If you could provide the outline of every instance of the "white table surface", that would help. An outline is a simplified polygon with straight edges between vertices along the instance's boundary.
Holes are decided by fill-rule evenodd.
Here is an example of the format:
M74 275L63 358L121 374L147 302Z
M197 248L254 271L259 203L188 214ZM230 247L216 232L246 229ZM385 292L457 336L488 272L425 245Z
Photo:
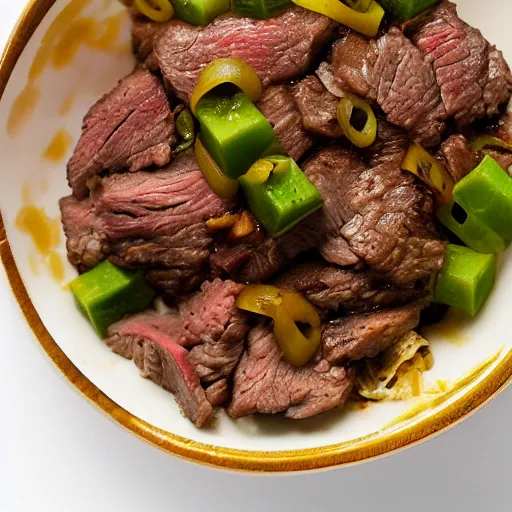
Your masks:
M302 475L266 477L217 471L190 464L159 451L129 434L84 400L55 369L27 327L9 289L4 271L0 268L0 493L0 511L73 512L106 511L241 512L287 512L349 510L356 512L423 512L460 510L466 512L503 512L512 510L510 463L512 456L512 388L505 392L484 409L451 431L417 447L374 462L333 471ZM0 43L2 47L22 8L23 0L0 0Z

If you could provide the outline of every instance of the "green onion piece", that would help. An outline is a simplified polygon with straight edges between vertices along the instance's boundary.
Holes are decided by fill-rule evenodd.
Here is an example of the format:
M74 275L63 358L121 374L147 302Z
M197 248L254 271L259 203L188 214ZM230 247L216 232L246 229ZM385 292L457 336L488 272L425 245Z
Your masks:
M274 142L276 137L271 125L245 94L240 92L230 96L218 96L214 90L202 98L197 105L196 114L201 126L200 135L201 140L206 149L216 162L224 174L231 179L236 179L247 172L254 162L262 156Z
M392 14L401 20L407 20L413 18L425 10L434 6L439 3L440 0L379 0L384 9Z
M320 193L291 158L278 156L266 158L262 161L257 162L248 173L240 178L240 183L245 194L249 208L255 217L266 229L270 236L277 237L289 230L306 217L322 207L323 201Z
M103 339L108 336L108 326L120 320L125 316L144 310L149 306L155 295L154 291L147 283L142 273L133 273L117 267L108 261L104 261L91 270L83 274L72 282L70 287L81 309L88 318L99 336Z
M193 25L205 26L215 19L218 16L230 10L230 0L172 0L176 13L176 17Z
M237 13L249 17L259 19L268 19L275 16L292 4L291 0L232 0L232 10Z
M444 266L437 278L434 298L435 302L459 308L471 316L475 316L484 304L492 289L495 281L497 264L497 258L495 254L482 254L465 247L448 244Z
M337 114L338 120L345 135L353 144L360 148L365 148L374 143L377 135L377 121L374 113L371 107L367 102L356 96L348 93L339 101ZM352 124L352 115L355 109L362 111L366 116L366 121L364 127L360 130L356 129Z
M487 155L479 166L455 186L453 194L453 202L440 208L437 214L440 221L455 234L469 247L476 251L483 253L503 252L509 245L512 240L512 179L506 174L498 163Z

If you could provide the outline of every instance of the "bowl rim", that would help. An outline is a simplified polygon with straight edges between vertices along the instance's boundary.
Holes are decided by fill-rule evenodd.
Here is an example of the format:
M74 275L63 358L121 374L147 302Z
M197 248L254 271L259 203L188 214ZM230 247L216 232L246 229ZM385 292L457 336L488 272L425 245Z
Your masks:
M71 360L65 355L43 324L25 288L9 245L0 212L0 260L3 264L12 290L29 326L46 353L71 384L87 399L122 426L147 442L169 453L200 464L231 470L268 473L308 471L331 468L366 461L394 453L404 448L413 446L451 428L489 402L512 381L512 351L503 357L490 373L481 379L467 392L458 397L453 393L453 400L444 399L442 405L425 418L413 418L398 424L397 428L391 428L357 439L333 445L309 449L269 452L231 449L196 442L157 428L126 411L107 396L75 367ZM0 61L0 101L18 60L34 32L57 0L30 0L24 10L7 42Z

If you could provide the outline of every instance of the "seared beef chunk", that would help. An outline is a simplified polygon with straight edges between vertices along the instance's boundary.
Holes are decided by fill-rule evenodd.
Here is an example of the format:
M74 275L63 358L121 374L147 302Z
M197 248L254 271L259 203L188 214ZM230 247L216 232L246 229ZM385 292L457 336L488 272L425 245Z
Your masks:
M357 311L369 311L376 308L385 307L407 303L418 299L427 293L423 290L396 288L376 282L371 272L347 270L321 263L311 263L296 266L279 278L276 285L281 288L298 292L305 296L313 305L322 310L330 310L337 311L341 309L352 312Z
M243 290L243 285L229 281L216 280L212 282L205 282L199 292L179 304L179 312L172 312L165 314L158 314L152 311L133 316L117 324L117 332L142 332L146 330L157 330L170 337L179 345L191 349L187 356L189 361L203 382L210 383L230 375L236 366L242 354L245 337L249 328L247 314L235 307L236 296Z
M413 175L401 171L399 162L392 160L370 169L366 168L353 152L337 147L330 147L322 150L305 164L304 169L307 176L319 190L325 202L323 212L325 219L323 223L327 230L327 245L332 240L346 240L354 254L363 260L381 277L398 286L411 286L441 269L444 261L444 246L437 238L433 220L434 207L432 198L415 179Z
M159 23L151 21L143 16L139 15L135 15L132 20L132 45L134 53L138 60L152 70L158 70L158 61L155 55L154 50L156 43L160 37L164 34L168 27L169 23Z
M67 239L66 244L69 262L73 265L81 272L93 267L99 263L105 258L98 235L94 231L93 226L95 219L92 203L90 199L78 200L73 196L69 196L61 199L59 203L61 212L61 217L65 234Z
M441 93L446 115L455 118L459 126L464 127L476 119L497 114L499 105L509 100L512 89L512 76L502 54L485 40L480 31L468 25L459 18L455 4L444 1L425 18L425 23L417 29L413 37L415 44L426 53L426 61L432 64Z
M334 138L340 138L344 135L337 118L337 109L339 100L327 90L317 77L313 76L309 76L297 84L295 91L294 96L302 117L304 126L308 131L324 136Z
M334 408L345 403L351 392L355 382L355 372L341 367L333 366L323 359L309 364L301 368L295 367L286 362L268 324L262 323L251 331L248 338L248 347L235 373L232 402L227 411L234 419L256 413L273 414L285 411L286 417L294 419L304 419Z
M140 370L142 376L151 380L174 394L177 402L184 414L198 427L203 427L211 416L213 409L206 397L205 392L201 386L199 377L188 359L188 352L177 343L173 337L172 333L166 334L154 328L134 322L120 322L109 329L109 337L106 341L114 352L128 359L132 359Z
M389 121L410 131L417 140L428 147L440 143L440 136L444 130L446 120L453 117L460 127L465 127L478 118L496 114L500 105L509 100L512 90L512 75L501 53L489 44L478 30L471 27L458 18L455 5L445 0L427 16L421 16L419 21L413 25L413 39L412 43L398 28L393 28L375 42L352 33L336 43L333 50L333 71L345 88L378 103L387 116Z
M109 249L112 261L116 264L135 269L140 268L146 270L151 281L172 294L182 295L193 289L204 279L209 256L210 238L203 221L226 214L231 207L211 190L193 157L181 156L165 169L153 172L143 172L112 175L104 179L101 188L95 196L95 208L98 216L95 227Z
M440 141L440 135L444 129L444 123L437 120L444 116L438 114L443 108L439 90L432 67L425 59L422 51L418 49L397 28L392 28L389 32L376 41L366 39L352 32L333 46L333 72L349 90L378 103L387 116L389 121L409 131L425 145L434 145Z
M346 316L324 325L322 336L323 357L331 364L342 364L351 361L374 357L388 348L403 335L412 330L419 324L422 305L416 304L412 304L398 308L379 311L361 315Z
M227 379L222 379L210 385L206 390L206 396L208 400L213 407L222 406L226 405L230 399L230 391L229 384Z
M257 104L258 108L272 125L277 136L283 148L288 154L292 158L297 161L313 147L314 140L304 129L302 117L294 98L292 87L287 85L281 85L277 86L269 86Z
M370 156L370 166L375 166L393 161L397 163L402 162L409 147L410 143L407 133L402 129L392 124L381 118L377 118L378 124L377 137L374 143L366 151L366 155Z
M75 195L80 198L86 197L89 192L87 185L89 179L102 172L116 172L128 169L133 172L153 165L164 166L171 160L171 147L174 142L174 122L167 97L159 79L144 69L137 69L120 82L118 86L93 106L84 120L82 135L68 164L68 181Z
M305 9L294 7L277 17L267 20L258 20L230 15L218 18L206 27L196 27L180 22L171 22L165 32L156 43L155 52L163 74L179 97L185 100L189 98L204 67L213 60L219 58L241 58L254 68L260 77L265 87L274 82L291 79L305 73L319 50L333 35L336 24L328 18Z
M453 179L456 184L477 166L477 153L472 149L464 135L451 135L442 145L440 150L436 156L445 167Z
M212 271L215 275L221 275L225 274L231 276L236 276L240 268L251 256L254 250L251 246L245 245L236 245L234 246L223 246L217 247L214 253L210 257L210 264Z
M194 344L188 358L204 382L213 382L231 374L241 357L243 350L245 336L248 330L248 322L247 315L235 306L236 296L243 290L244 286L230 281L222 281L218 279L212 282L206 282L199 293L195 294L189 301L180 304L180 314L183 321L183 326L188 334L189 345Z

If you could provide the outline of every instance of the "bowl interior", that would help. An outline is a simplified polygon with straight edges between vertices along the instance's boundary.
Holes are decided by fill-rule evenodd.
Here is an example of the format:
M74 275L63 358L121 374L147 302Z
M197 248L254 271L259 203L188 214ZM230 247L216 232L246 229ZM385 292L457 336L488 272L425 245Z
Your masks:
M64 286L77 275L66 259L65 242L59 226L58 198L70 193L66 182L65 165L79 136L83 116L94 102L133 68L128 18L119 2L58 0L49 11L29 41L10 78L0 105L0 153L3 157L0 191L1 211L12 253L31 300L48 331L74 365L111 399L136 417L164 430L190 440L215 446L254 451L304 450L348 442L379 432L413 408L425 419L432 413L425 398L414 401L375 404L363 409L352 407L303 422L294 422L278 418L256 417L233 421L221 413L212 428L199 430L183 417L169 394L150 382L140 378L133 363L114 355L98 338L76 307L71 292ZM427 385L443 380L452 391L436 404L436 408L446 408L491 374L512 347L512 331L509 327L510 291L512 287L512 256L510 251L501 258L498 281L492 296L482 313L473 321L453 312L441 325L431 329L429 336L435 361L434 367L425 377ZM490 0L486 3L460 0L458 4L461 16L476 26L512 60L512 42L509 37L508 14L512 14L512 8L506 0ZM18 212L25 206L35 206L48 216L48 229L61 235L54 236L51 254L44 258L38 253L34 240L16 225ZM492 361L478 377L453 391L453 385L485 361ZM59 281L51 274L58 260L64 264L64 277ZM92 45L85 35L89 29L105 35ZM406 420L395 424L392 428L401 430ZM33 66L35 55L41 65Z

